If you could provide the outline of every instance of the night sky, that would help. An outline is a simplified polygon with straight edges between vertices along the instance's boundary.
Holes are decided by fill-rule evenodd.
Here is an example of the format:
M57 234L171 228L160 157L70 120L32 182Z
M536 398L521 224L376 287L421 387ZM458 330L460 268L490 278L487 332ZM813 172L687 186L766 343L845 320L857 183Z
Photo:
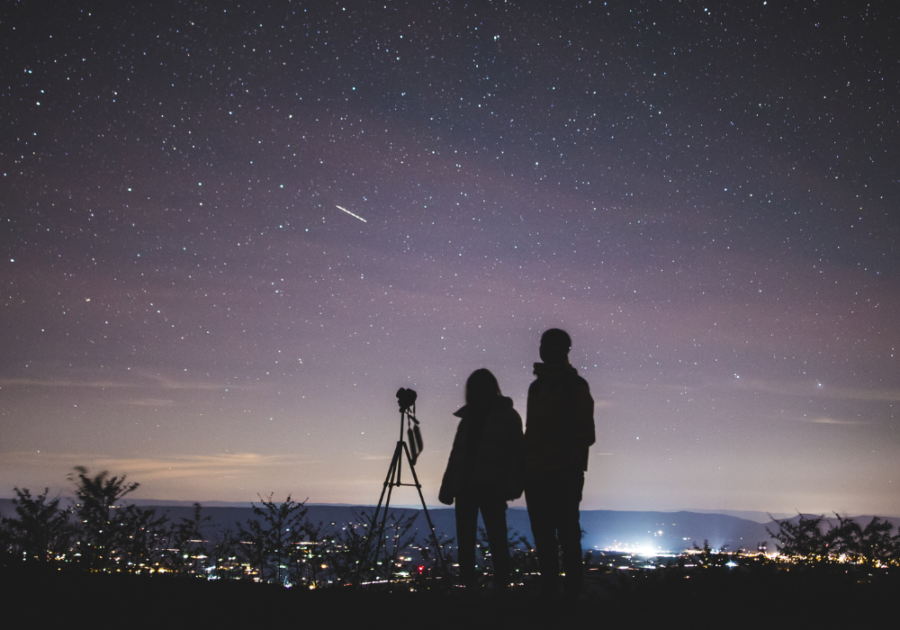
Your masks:
M542 330L562 326L573 337L572 363L592 386L598 441L592 449L583 509L715 509L900 514L900 216L899 18L892 2L747 2L742 9L675 0L668 2L359 2L210 3L10 2L0 10L0 282L0 496L12 496L13 486L58 492L73 465L126 474L143 485L135 496L160 499L250 501L269 494L314 502L376 503L400 428L395 393L400 386L417 389L425 449L417 467L428 503L435 504L468 374L487 366L522 413ZM416 493L405 488L393 501L413 505Z

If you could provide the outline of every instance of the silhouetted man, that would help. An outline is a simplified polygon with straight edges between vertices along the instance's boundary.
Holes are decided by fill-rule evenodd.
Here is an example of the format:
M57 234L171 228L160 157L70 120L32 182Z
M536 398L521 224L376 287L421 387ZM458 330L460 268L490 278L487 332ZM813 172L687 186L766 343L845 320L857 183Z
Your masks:
M579 507L588 460L588 450L595 440L593 413L594 403L587 383L568 362L571 340L569 335L561 329L549 329L541 336L540 357L543 362L534 364L534 373L537 378L529 387L524 441L525 445L526 475L525 495L538 558L542 586L547 594L554 597L558 594L559 570L559 553L561 548L565 575L564 590L567 597L575 598L583 588L583 572Z

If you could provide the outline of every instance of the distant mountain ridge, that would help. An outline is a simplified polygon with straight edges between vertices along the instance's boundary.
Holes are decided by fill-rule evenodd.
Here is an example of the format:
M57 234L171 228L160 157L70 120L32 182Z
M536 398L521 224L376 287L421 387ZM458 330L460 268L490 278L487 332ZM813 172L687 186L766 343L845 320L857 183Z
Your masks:
M707 542L715 550L726 545L729 550L745 549L754 551L759 543L766 542L770 550L775 550L775 542L766 529L777 531L777 525L772 521L765 523L722 513L590 510L582 510L581 523L585 534L583 543L585 550L613 548L651 553L663 551L677 552ZM202 502L202 516L211 518L204 528L209 535L227 529L236 530L236 524L255 518L249 503ZM307 517L312 523L330 527L339 527L355 521L360 512L374 510L374 506L307 504ZM193 516L193 502L137 500L133 504L154 508L174 521ZM437 533L455 538L455 521L453 508L433 508L429 511ZM510 508L506 514L510 532L533 540L526 509ZM427 525L421 509L397 508L391 511L398 515L416 514L415 528L420 536L427 533ZM0 515L10 517L16 515L11 499L0 499ZM866 524L872 517L860 515L857 519ZM896 527L900 524L900 518L887 518Z
M766 543L771 551L775 549L775 541L767 530L778 531L775 521L761 522L726 513L589 510L581 510L581 525L585 533L583 543L585 549L620 549L651 553L665 551L677 552L707 543L715 550L726 546L730 550L744 549L753 550L761 543ZM250 503L214 502L201 503L203 516L211 518L204 527L209 536L215 531L236 530L236 524L255 518ZM326 527L339 527L357 520L359 513L374 511L374 506L335 504L307 504L309 521ZM192 517L194 501L134 500L135 505L154 508L174 521ZM453 508L428 508L437 533L455 538L455 520ZM508 526L512 534L533 540L527 512L524 508L510 508L507 513ZM403 507L390 510L397 516L416 514L415 528L420 537L428 532L423 510ZM13 517L15 512L11 499L0 499L0 516ZM859 516L854 518L864 524L871 520L872 516ZM900 526L900 518L888 517L895 528ZM759 518L759 512L742 512L747 515ZM830 524L837 520L826 516L825 521Z

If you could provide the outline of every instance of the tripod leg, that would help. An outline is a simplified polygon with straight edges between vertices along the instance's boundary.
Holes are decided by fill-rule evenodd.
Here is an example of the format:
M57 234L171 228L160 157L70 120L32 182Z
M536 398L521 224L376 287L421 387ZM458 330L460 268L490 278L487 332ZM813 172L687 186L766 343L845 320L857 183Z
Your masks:
M399 484L399 470L401 459L401 442L398 441L377 507L372 519L372 528L364 557L368 560L373 538L375 542L373 561L376 563L384 544L384 551L385 565L387 558L387 550L383 539L393 487ZM376 530L376 525L382 505L382 501L385 497L385 492L387 495L381 521ZM387 579L389 579L390 567L388 567Z
M377 521L378 515L380 511L386 492L388 493L388 505L390 501L390 492L387 490L394 485L394 480L396 467L399 461L399 442L393 456L383 487L373 518L373 523Z
M405 443L403 443L403 448L405 452L415 484L414 484L418 492L426 520L430 529L432 541L435 547L435 552L439 565L442 570L446 567L442 551L436 535L435 528L431 520L422 492L421 487L416 474L409 451Z

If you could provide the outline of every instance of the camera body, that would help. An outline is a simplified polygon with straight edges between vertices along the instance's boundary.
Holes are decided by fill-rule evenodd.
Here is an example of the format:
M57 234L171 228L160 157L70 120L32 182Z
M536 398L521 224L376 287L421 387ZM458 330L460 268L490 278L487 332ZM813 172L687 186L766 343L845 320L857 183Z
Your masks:
M417 398L417 394L413 389L400 388L396 394L401 413L407 413L415 404Z

